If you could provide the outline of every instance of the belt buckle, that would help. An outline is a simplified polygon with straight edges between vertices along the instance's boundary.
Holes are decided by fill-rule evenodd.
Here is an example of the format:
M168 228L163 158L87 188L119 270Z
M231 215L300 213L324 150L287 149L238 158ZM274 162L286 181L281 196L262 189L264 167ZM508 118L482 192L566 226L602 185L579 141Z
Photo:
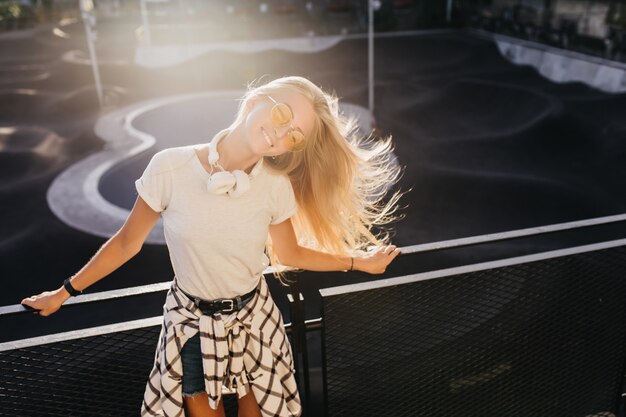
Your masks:
M234 310L234 301L231 299L224 299L220 301L222 304L226 302L226 303L230 303L230 306L226 309L219 309L223 312L233 312Z

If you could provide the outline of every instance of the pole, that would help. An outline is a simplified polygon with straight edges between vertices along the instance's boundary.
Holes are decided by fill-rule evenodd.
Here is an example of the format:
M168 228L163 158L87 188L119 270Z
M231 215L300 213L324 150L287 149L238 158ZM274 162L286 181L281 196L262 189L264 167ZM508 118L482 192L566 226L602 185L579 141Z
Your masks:
M452 4L452 0L447 0L446 15L446 20L449 24L451 20Z
M80 3L81 15L84 23L89 51L98 99L101 108L103 105L103 94L95 48L95 44L96 34L94 28L95 28L96 20L93 10L94 6L92 0L81 0Z
M148 17L147 8L145 1L146 0L140 0L140 5L142 20L143 29L143 33L145 41L145 44L149 46L151 45L151 36Z
M368 0L368 88L369 110L373 119L374 109L374 0Z

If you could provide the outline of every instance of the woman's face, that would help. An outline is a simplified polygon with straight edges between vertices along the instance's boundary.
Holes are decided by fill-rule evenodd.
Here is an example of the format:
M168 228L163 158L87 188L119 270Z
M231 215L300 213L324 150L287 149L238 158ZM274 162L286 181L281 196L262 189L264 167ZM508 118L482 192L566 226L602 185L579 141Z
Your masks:
M314 121L315 115L312 105L306 98L297 92L287 91L278 93L274 93L269 97L265 95L259 95L249 100L249 112L245 120L245 129L249 145L254 153L261 156L275 156L291 151L291 129L299 130L304 136L305 142L310 136ZM271 112L276 103L283 103L289 106L294 118L284 126L276 126L272 119Z

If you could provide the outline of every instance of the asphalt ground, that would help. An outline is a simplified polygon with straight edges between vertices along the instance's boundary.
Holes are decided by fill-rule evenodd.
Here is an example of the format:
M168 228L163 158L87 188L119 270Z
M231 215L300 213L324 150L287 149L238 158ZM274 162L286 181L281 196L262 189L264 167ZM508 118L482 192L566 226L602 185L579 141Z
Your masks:
M541 77L533 68L515 66L500 56L494 43L461 31L376 39L376 118L381 134L393 136L398 162L406 168L397 188L407 192L402 201L404 218L394 224L394 243L403 246L623 213L626 209L623 183L626 176L626 96L602 93L581 83L555 84ZM0 294L0 305L16 304L25 296L58 287L63 279L79 270L106 240L70 228L58 220L47 207L45 193L52 180L71 164L103 148L104 143L92 133L99 113L90 67L61 59L64 53L78 49L87 57L82 23L63 28L70 36L63 40L48 30L22 40L0 40L1 61L0 140L0 260L4 289ZM115 32L115 36L100 31L98 48L104 60L99 70L112 108L146 99L206 90L241 89L249 80L293 74L305 76L351 103L367 106L367 45L364 39L345 40L329 50L313 54L272 51L255 54L236 54L218 50L175 67L154 70L132 65L132 42ZM166 246L146 245L136 257L88 290L94 292L171 280L172 273ZM129 207L135 197L133 185L153 152L149 152L123 169L113 183L102 182L103 195L113 189L122 206ZM67 312L45 320L46 333L73 325L126 320L125 309L95 309L79 318ZM34 334L45 329L32 318L12 321L5 327L3 341ZM323 285L340 285L339 281Z

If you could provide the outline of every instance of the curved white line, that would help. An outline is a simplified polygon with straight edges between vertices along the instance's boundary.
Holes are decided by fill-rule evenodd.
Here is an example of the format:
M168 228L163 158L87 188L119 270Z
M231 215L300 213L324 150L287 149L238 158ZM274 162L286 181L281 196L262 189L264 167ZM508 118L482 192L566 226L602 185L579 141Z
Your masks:
M105 199L100 193L98 187L101 177L112 167L123 160L139 154L153 146L157 142L155 137L133 126L133 121L143 114L164 106L200 98L230 99L234 101L242 96L243 92L236 90L227 90L185 94L138 103L102 116L97 122L94 128L95 134L106 142L105 149L92 155L71 166L54 179L47 193L47 201L52 212L62 221L69 226L87 233L108 239L122 227L130 211L113 204ZM343 103L339 106L345 113L355 115L359 120L361 129L365 132L370 132L372 118L367 110L354 104ZM160 218L145 241L150 244L165 244L162 221Z

